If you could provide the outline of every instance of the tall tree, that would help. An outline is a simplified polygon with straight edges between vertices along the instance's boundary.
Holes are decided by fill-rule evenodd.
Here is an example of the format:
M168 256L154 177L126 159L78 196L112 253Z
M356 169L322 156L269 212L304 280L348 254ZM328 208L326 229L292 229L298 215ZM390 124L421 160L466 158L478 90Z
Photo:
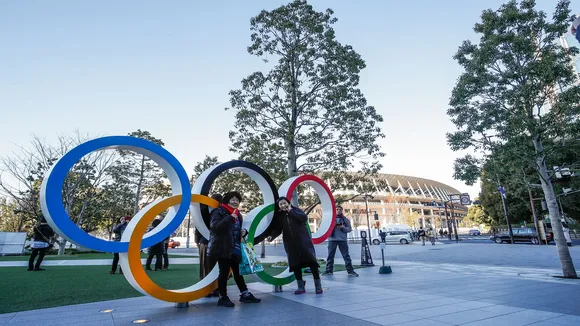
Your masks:
M148 204L161 197L169 196L170 192L170 185L166 182L166 176L162 169L154 162L144 155L125 150L119 150L119 158L108 172L114 182L125 187L130 187L133 192L133 214L136 214L140 208ZM149 131L139 130L127 134L130 136L147 140L164 147L163 140L153 137Z
M262 58L266 62L275 61L269 72L254 72L242 81L242 88L230 92L231 109L236 113L235 129L230 132L231 150L239 154L240 158L258 163L267 160L276 172L284 165L287 176L294 176L302 172L315 173L319 171L344 171L352 167L357 160L375 160L382 156L377 140L384 137L378 125L384 119L367 102L359 87L360 71L365 68L365 63L352 47L337 42L332 25L337 21L331 9L318 13L306 1L297 0L271 11L264 10L250 21L252 43L248 48L248 53Z
M17 213L17 206L16 202L5 197L0 197L0 231L11 232L22 232L23 228L28 227L23 223L27 222Z
M33 225L39 221L42 216L39 200L40 187L45 174L52 165L74 147L88 139L86 135L77 132L71 136L67 135L59 136L56 144L49 144L41 138L34 137L29 147L21 147L20 151L0 158L0 169L9 178L0 180L0 190L17 204L17 211L22 217L26 225ZM114 161L114 155L109 151L97 151L87 155L74 165L67 175L63 184L62 195L65 211L76 224L82 228L92 224L92 216L88 215L87 207L94 200L98 187L107 181L106 171ZM59 254L64 254L64 250L67 240L61 239L56 241L59 245Z
M547 19L546 13L535 9L535 0L518 1L513 0L494 11L490 9L483 12L480 23L475 24L474 31L481 36L479 45L465 40L454 57L465 71L460 77L452 93L448 114L458 130L448 135L448 143L453 151L470 149L479 151L484 160L501 146L509 142L511 151L533 166L540 180L551 220L558 221L560 216L553 186L546 164L546 159L549 154L543 144L548 140L561 139L576 140L580 129L580 121L576 118L580 112L580 87L573 69L571 56L579 53L576 48L566 49L560 46L558 38L566 33L571 19L568 0L559 0L551 20ZM553 229L564 276L573 279L577 276L560 223L552 223ZM469 163L479 163L472 157L467 157ZM473 181L473 175L463 180ZM534 150L527 150L530 144Z

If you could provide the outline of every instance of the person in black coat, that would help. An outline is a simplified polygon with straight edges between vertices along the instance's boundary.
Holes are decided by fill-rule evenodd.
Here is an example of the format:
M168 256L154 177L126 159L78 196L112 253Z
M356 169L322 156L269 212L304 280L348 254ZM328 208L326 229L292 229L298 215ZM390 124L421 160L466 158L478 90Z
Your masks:
M162 241L148 248L148 257L146 261L146 270L151 270L151 264L154 256L156 258L155 267L155 271L162 271L162 258L164 251L164 241ZM162 221L156 218L152 223L152 229L158 226Z
M262 299L257 299L248 290L244 278L240 275L239 266L242 258L241 247L241 239L247 234L247 230L242 229L243 218L238 209L243 197L237 192L229 192L224 195L223 201L221 206L211 212L210 227L210 236L207 251L207 255L219 265L218 290L220 297L218 301L218 306L233 307L234 305L227 295L227 285L230 269L231 269L234 279L240 291L240 302L251 303L258 303Z
M198 229L196 227L195 234L195 240L198 247L200 268L199 269L200 275L200 279L205 278L211 271L214 267L216 262L215 260L211 259L207 256L207 249L209 242L206 238L202 236ZM220 194L215 194L210 197L216 200L221 204L223 200L223 196ZM213 292L206 296L208 297L219 297L219 293L217 289ZM204 224L209 226L210 222L210 217L206 220L204 217ZM209 208L210 212L214 210L213 208Z
M298 288L294 294L301 294L305 293L305 282L303 279L302 268L309 267L313 276L315 285L316 293L321 294L323 292L320 279L319 268L314 247L310 233L307 227L308 218L306 214L298 208L291 205L287 197L280 197L276 202L274 218L273 222L276 226L267 241L271 241L282 233L283 237L284 247L287 254L289 270L294 273L298 284Z
M28 271L43 271L46 269L39 268L47 251L50 246L50 240L55 234L53 230L47 223L46 219L42 217L40 225L34 226L34 232L33 241L31 245L32 251L29 261ZM34 260L38 255L38 259L34 265Z

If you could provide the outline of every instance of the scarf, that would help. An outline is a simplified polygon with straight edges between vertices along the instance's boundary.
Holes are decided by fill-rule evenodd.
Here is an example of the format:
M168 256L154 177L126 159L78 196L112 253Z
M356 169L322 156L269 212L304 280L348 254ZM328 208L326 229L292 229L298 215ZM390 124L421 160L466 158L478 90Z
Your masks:
M220 205L227 210L229 214L231 214L235 213L236 217L234 217L236 223L238 219L237 217L239 213L239 210L232 207L226 204L225 204Z

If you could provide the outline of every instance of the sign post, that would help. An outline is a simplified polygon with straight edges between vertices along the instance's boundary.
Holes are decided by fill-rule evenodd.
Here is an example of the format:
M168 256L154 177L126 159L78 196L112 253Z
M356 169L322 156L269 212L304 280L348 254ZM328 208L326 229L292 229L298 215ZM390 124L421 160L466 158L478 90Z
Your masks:
M386 232L382 231L378 231L381 238L380 248L381 248L382 261L382 265L379 269L379 274L388 274L392 273L392 270L390 266L385 266L384 250L386 247Z
M365 231L360 231L361 241L361 266L374 266L369 246L367 239L367 232Z

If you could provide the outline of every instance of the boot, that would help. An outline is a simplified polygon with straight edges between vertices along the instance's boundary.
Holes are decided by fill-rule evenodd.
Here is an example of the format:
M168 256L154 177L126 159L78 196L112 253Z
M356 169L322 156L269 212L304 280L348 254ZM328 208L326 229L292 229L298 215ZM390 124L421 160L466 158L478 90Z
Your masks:
M218 306L229 307L234 307L235 305L229 298L228 296L222 296L224 297L220 297L217 303Z
M316 290L316 294L322 294L323 292L323 290L321 284L321 280L319 279L314 279L315 288Z
M306 292L305 289L305 281L303 280L297 280L298 287L297 290L295 290L294 294L298 295Z

